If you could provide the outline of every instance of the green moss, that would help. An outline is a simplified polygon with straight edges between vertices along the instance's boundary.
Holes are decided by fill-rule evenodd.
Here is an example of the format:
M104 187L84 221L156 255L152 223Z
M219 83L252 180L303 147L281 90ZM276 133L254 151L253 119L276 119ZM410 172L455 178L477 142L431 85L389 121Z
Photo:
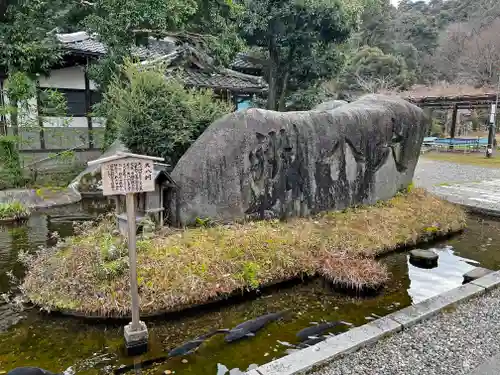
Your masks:
M425 228L424 227L424 232L431 234L439 232L439 227L437 226L430 226Z

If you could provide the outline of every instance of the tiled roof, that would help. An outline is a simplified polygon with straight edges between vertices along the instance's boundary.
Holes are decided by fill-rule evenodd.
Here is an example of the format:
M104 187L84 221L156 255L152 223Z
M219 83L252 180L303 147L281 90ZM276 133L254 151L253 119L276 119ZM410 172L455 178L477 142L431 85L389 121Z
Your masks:
M77 33L65 34L58 34L58 39L64 48L73 52L78 52L83 54L98 55L102 55L106 54L107 50L106 46L93 36L89 35L85 32L75 32ZM171 41L151 39L149 42L147 47L145 46L134 47L132 53L140 59L142 60L159 57L169 53L175 50L175 43Z
M224 89L235 91L259 92L263 91L267 88L267 84L259 77L249 77L241 74L235 75L226 72L222 73L210 73L192 69L185 69L181 74L181 76L186 85L191 86L211 88Z
M239 52L236 56L232 63L231 62L231 67L236 70L241 69L257 69L259 70L263 68L264 62L257 58L252 57L243 52Z
M235 92L240 92L255 93L264 91L268 86L261 77L252 76L227 69L222 69L211 67L207 69L203 68L199 69L181 68L174 65L172 70L178 71L187 86L228 90ZM190 56L199 52L190 47L181 46L177 47L175 41L171 39L159 40L151 39L146 47L134 47L131 53L143 60L143 65L156 59L171 56L173 52L178 52L178 56ZM96 56L105 55L107 51L106 46L98 40L95 36L89 35L85 32L78 32L69 34L57 34L58 39L65 49L74 53L79 53Z

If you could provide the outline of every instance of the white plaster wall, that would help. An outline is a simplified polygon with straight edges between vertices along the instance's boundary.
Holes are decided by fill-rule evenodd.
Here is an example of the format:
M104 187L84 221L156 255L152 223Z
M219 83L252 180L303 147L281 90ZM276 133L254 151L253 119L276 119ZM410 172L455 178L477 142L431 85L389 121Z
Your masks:
M87 128L88 126L86 117L43 117L43 127L63 127L80 128L78 127ZM105 128L105 119L97 117L92 117L92 128Z
M37 120L37 101L35 97L28 100L26 106L18 105L18 122L21 127L25 122L27 127L31 125L27 124ZM4 102L7 107L9 104L8 96L3 93L2 92ZM7 114L7 119L9 119L11 115ZM31 124L32 126L36 124Z
M80 66L75 66L64 68L51 70L49 77L41 76L39 79L39 83L40 87L45 88L56 88L79 89L85 89L84 68Z
M43 76L39 77L39 83L40 87L47 88L56 88L79 89L85 89L84 68L83 66L75 66L58 69L54 69L51 71L49 76ZM90 81L90 90L97 90L96 84L92 81Z
M43 124L44 128L68 128L67 130L57 131L53 136L58 139L51 139L51 130L46 132L46 148L73 147L80 145L82 136L88 141L88 125L86 117L43 117ZM78 89L85 90L84 67L78 66L52 70L49 76L39 76L39 87L44 88ZM39 132L37 116L37 107L36 98L32 98L29 102L28 108L19 111L19 127L27 127L23 130L20 129L20 134L23 139L26 138L26 146L22 148L33 149L39 148ZM105 118L92 118L93 126L96 130L94 137L96 144L100 144L102 136L100 133L105 124ZM96 84L90 80L90 90L97 90ZM0 94L4 96L5 104L8 104L8 100L2 92Z
M87 121L86 117L43 117L43 126L48 128L53 127L62 127L79 128L83 128L87 129L88 127Z

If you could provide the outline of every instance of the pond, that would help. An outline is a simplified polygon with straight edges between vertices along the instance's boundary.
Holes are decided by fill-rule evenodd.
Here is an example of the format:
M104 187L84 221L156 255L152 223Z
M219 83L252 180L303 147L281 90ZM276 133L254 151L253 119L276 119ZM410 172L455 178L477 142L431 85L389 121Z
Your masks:
M227 344L220 334L205 342L195 353L182 357L177 357L142 371L153 374L236 374L284 355L297 340L296 333L314 322L343 320L359 327L368 321L453 288L461 284L463 274L479 265L492 269L500 269L500 222L470 216L467 230L461 235L432 246L440 255L438 268L432 269L419 269L409 264L407 253L399 252L380 259L387 264L392 274L392 282L377 296L358 298L333 291L318 278L298 284L268 289L256 298L233 301L148 322L150 334L150 351L141 358L126 358L123 353L123 323L107 324L97 322L89 323L68 317L49 315L33 309L19 313L0 302L0 336L0 373L15 367L29 365L42 367L58 373L70 367L78 373L89 374L108 373L113 369L147 359L163 356L171 349L190 339L216 328L230 328L244 321L271 312L289 310L284 319L270 324L250 338ZM0 228L0 293L9 290L7 270L22 276L22 267L16 262L19 251L34 251L38 246L53 242L51 233L57 231L61 237L72 234L71 218L64 218L70 213L75 220L94 216L105 208L102 203L83 202L76 205L36 214L22 226L5 226ZM349 328L345 327L331 332L336 333Z

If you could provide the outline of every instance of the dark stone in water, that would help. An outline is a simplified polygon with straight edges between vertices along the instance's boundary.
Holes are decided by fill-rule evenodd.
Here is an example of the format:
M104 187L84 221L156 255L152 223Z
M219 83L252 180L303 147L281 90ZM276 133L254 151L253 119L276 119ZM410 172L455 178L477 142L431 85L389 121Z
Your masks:
M434 253L433 251L420 249L415 249L410 251L410 263L415 266L421 268L433 268L437 267L438 263L438 254Z
M472 270L468 272L463 275L464 281L463 279L463 284L476 280L489 274L493 272L494 271L485 268L479 267L477 267Z

